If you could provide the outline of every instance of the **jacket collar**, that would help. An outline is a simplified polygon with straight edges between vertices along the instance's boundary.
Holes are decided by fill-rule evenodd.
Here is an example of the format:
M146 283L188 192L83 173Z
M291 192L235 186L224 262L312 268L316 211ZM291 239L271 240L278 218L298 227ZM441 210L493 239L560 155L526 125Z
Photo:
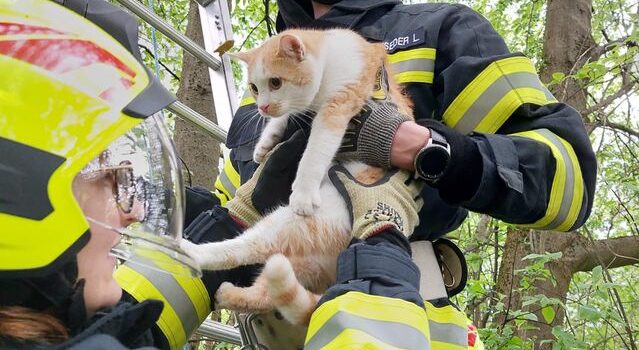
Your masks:
M278 0L279 11L278 15L277 28L279 32L287 28L303 27L322 28L338 27L349 28L355 27L365 14L369 11L383 7L401 4L401 0L343 0L337 3L323 16L316 20L313 19L312 12L312 6L309 0L304 1L294 0Z

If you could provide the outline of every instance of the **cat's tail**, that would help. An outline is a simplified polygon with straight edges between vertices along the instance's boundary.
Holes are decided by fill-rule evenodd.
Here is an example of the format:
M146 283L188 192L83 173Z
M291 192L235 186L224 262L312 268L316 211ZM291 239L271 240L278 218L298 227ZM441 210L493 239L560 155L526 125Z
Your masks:
M313 293L305 289L299 282L296 277L290 261L283 254L277 254L270 257L266 263L263 272L267 282L267 292L273 304L287 320L293 324L300 325L307 325L318 301L320 296Z

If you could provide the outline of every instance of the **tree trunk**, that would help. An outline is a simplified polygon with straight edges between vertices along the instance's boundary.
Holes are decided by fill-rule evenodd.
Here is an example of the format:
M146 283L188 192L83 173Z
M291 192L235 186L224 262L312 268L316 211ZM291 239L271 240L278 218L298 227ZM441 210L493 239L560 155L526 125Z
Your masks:
M218 174L218 168L220 153L220 145L212 137L186 121L176 118L174 140L180 156L188 168L190 174L185 175L185 180L188 185L190 179L193 185L197 185L212 189ZM180 100L191 108L216 123L216 118L208 67L197 59L184 51L181 79L177 95ZM204 44L198 7L196 2L190 0L186 35L204 48Z
M496 321L500 326L512 320L509 311L522 310L533 312L538 320L527 322L516 330L516 334L523 339L532 339L538 349L550 349L553 345L547 342L541 346L542 340L553 340L552 327L564 323L565 312L561 306L554 306L555 315L550 323L546 323L539 304L522 307L522 301L525 296L543 295L565 302L572 275L579 270L583 270L584 261L593 261L594 248L589 252L585 250L585 239L576 232L564 233L509 229L496 289L505 296L506 312L497 315ZM591 57L595 43L591 34L592 0L548 0L547 5L543 52L544 63L540 73L543 82L551 82L553 73L560 72L566 75L575 74ZM536 280L526 291L521 288L523 275L514 271L522 270L529 266L533 260L521 260L527 255L534 253L541 254L545 252L562 252L562 258L545 265L551 274L551 278ZM568 78L554 88L553 92L559 101L567 103L579 111L586 111L586 93L583 82ZM584 116L584 121L588 123L588 117Z
M592 0L548 0L547 8L543 50L544 65L540 73L543 82L551 82L553 73L560 72L567 75L574 74L589 60L594 53L596 46L592 34ZM568 78L558 86L553 91L558 100L567 103L581 112L586 111L586 93L583 85L584 81Z

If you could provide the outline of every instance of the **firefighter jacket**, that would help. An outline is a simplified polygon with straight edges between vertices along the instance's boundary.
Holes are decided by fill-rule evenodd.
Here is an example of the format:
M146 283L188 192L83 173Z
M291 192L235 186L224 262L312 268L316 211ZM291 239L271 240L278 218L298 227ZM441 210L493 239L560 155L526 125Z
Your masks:
M318 20L312 21L300 2L285 0L280 2L279 27L347 27L357 31L371 41L384 43L397 81L403 85L415 105L414 112L417 121L442 133L451 145L451 161L448 169L435 188L427 186L423 194L425 204L420 214L420 224L413 237L421 239L433 239L457 228L469 210L486 214L506 222L532 228L562 231L574 230L584 223L591 209L595 185L596 161L580 114L568 105L559 102L542 84L531 61L520 53L510 53L503 40L483 17L465 6L446 4L424 4L402 5L399 0L342 0ZM259 121L252 98L245 96L230 128L227 145L232 150L229 164L234 167L222 173L217 188L229 199L237 185L250 177L255 167L252 161L252 150L260 134Z
M466 6L446 4L422 4L404 5L398 0L343 0L338 2L322 17L313 21L310 2L279 0L278 29L298 27L328 28L337 27L351 28L371 41L384 43L395 77L412 99L417 122L443 134L451 146L451 160L448 168L436 186L426 186L422 194L424 206L420 213L420 225L411 238L432 240L457 228L465 218L468 210L487 214L503 221L535 229L567 231L580 227L590 214L595 187L596 161L580 114L573 108L558 101L541 82L531 60L518 53L512 53L487 20ZM374 283L388 272L378 263L379 273L353 274L352 279L334 287L342 291L332 298L326 298L312 316L305 344L305 349L371 348L450 349L483 348L475 329L462 312L446 301L428 300L421 305L354 286L361 282ZM227 147L233 150L216 185L219 199L223 202L233 197L236 188L253 174L252 152L260 132L254 100L249 96L243 98L229 131ZM359 267L375 262L361 255L354 264ZM349 267L339 264L337 273Z

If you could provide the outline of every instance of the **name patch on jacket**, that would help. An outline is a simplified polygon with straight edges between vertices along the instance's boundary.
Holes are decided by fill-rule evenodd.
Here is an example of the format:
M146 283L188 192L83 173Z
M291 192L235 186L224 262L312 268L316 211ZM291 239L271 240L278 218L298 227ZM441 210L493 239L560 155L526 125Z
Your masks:
M410 33L403 35L395 37L392 39L383 43L385 48L388 53L392 53L398 49L402 49L407 48L414 46L423 44L425 41L425 31L421 27L416 30Z

